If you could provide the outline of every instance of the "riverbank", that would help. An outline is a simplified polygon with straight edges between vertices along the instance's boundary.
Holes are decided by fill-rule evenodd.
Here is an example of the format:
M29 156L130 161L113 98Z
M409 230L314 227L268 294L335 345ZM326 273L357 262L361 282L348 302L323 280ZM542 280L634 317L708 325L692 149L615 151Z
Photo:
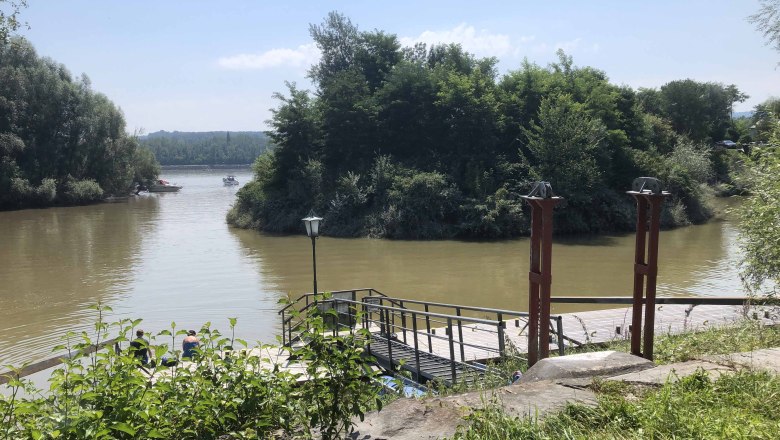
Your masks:
M212 164L208 165L161 165L161 169L164 171L171 170L214 170L218 169L247 170L251 169L251 164Z
M656 363L644 365L623 351L628 348L621 343L607 347L619 350L615 355L598 351L599 359L614 358L612 362L599 361L594 364L592 355L586 355L579 365L596 365L586 376L571 377L564 368L558 369L562 374L494 389L419 400L400 399L356 422L356 439L433 439L452 437L458 439L555 438L639 438L677 436L697 438L734 438L749 430L755 438L771 438L777 431L778 412L774 396L780 389L780 328L764 326L748 320L735 326L659 338L656 342ZM565 360L568 365L576 364L575 355L564 358L552 358L542 362ZM536 371L545 371L541 362L535 366ZM525 378L537 376L530 369Z

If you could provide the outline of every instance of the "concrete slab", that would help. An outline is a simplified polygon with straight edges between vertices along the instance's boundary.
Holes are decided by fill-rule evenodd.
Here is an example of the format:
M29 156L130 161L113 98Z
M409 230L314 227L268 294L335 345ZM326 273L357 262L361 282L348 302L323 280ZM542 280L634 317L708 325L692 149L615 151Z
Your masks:
M368 414L363 422L357 422L352 439L368 440L385 439L404 440L435 439L452 436L459 425L466 423L463 418L474 408L483 408L495 398L508 414L517 417L540 417L549 412L561 409L567 404L576 402L588 405L596 405L596 395L588 390L580 390L562 386L550 381L541 381L533 383L520 384L479 392L471 392L453 396L428 398L423 400L409 399L399 399L386 406L381 412Z
M773 348L771 349L764 349L747 352L724 355L718 355L704 356L703 359L711 362L729 366L735 369L743 368L767 370L775 373L780 374L780 348Z
M607 379L612 380L640 384L664 385L668 380L673 382L687 376L691 375L700 369L707 371L713 380L718 378L721 374L733 372L733 370L727 366L712 362L695 360L675 364L663 365L649 369L611 377Z
M586 377L605 377L653 368L653 362L627 353L611 351L585 353L544 359L538 362L526 371L520 381L521 383L536 382L534 381Z

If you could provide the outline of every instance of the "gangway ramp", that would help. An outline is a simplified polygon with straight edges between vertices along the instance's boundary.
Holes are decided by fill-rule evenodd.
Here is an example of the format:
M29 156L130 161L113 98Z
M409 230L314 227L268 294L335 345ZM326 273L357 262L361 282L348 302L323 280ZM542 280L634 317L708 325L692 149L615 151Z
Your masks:
M410 373L413 380L419 383L423 383L431 381L438 382L450 386L454 383L469 382L485 373L485 368L474 364L454 362L447 358L415 349L401 342L374 334L371 341L369 354L374 357L379 365L390 371L406 370Z
M514 356L523 357L522 348L528 345L521 334L528 321L528 313L514 311L404 299L387 296L373 289L357 289L322 295L305 294L280 311L283 327L283 341L288 345L297 340L298 326L306 324L301 315L317 310L321 312L329 311L336 322L332 323L334 332L354 331L358 327L365 329L371 336L368 352L385 368L392 371L400 369L411 373L413 379L420 381L436 380L448 384L471 380L487 372L483 362ZM552 316L549 328L557 347L562 351L564 337L560 317ZM508 331L507 322L514 327Z

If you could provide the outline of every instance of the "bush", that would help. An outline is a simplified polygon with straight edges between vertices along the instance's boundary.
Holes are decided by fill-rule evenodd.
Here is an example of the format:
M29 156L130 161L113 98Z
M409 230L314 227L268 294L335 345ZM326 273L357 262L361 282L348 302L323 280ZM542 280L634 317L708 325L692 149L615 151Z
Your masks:
M91 179L81 180L77 180L70 178L64 183L64 190L62 195L62 199L65 204L74 205L93 203L102 200L104 194L103 190L97 182Z
M235 318L230 318L231 336L224 335L207 324L200 330L201 342L195 361L181 365L163 366L163 354L180 355L177 338L186 333L172 324L170 330L163 330L150 340L152 358L151 377L140 370L138 360L130 352L109 350L67 360L51 374L50 392L44 393L26 380L12 379L8 385L10 393L0 393L0 438L63 439L115 439L156 438L160 439L275 438L283 433L291 437L313 438L316 434L328 439L340 438L352 429L352 418L362 414L376 403L378 388L372 383L373 375L361 353L367 340L363 334L333 336L327 331L321 316L312 316L305 320L307 345L290 351L291 356L309 361L306 370L307 380L300 382L301 374L288 372L260 357L263 350L232 350L236 345L246 348L247 342L234 338ZM71 353L107 340L109 333L117 332L120 341L125 343L142 320L123 320L109 325L99 318L95 326L97 336L93 340L85 334L68 333L64 345L54 349ZM98 306L99 316L111 308Z

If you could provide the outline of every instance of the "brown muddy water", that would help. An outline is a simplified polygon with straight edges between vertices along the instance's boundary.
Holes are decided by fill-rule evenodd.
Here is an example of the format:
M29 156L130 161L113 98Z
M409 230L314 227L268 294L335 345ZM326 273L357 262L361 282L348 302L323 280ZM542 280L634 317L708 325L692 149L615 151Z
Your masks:
M142 195L126 202L80 207L0 212L0 365L27 363L51 357L51 349L67 331L91 331L96 313L87 307L101 301L114 309L109 319L143 318L143 327L152 333L169 327L174 320L179 328L198 328L206 321L226 332L229 317L238 317L237 338L273 343L280 327L276 302L285 295L312 291L311 245L302 228L301 235L280 237L231 228L225 222L225 214L235 199L236 187L224 187L220 178L231 172L243 184L251 178L249 170L169 170L161 176L184 187L179 193ZM528 238L496 242L428 241L423 242L324 238L317 241L318 285L321 291L372 287L391 296L520 310L527 309ZM687 295L710 296L743 294L737 271L738 257L735 228L728 218L702 225L661 232L659 295ZM631 295L634 238L632 234L556 239L553 249L553 295ZM574 306L557 306L553 312L572 311Z

